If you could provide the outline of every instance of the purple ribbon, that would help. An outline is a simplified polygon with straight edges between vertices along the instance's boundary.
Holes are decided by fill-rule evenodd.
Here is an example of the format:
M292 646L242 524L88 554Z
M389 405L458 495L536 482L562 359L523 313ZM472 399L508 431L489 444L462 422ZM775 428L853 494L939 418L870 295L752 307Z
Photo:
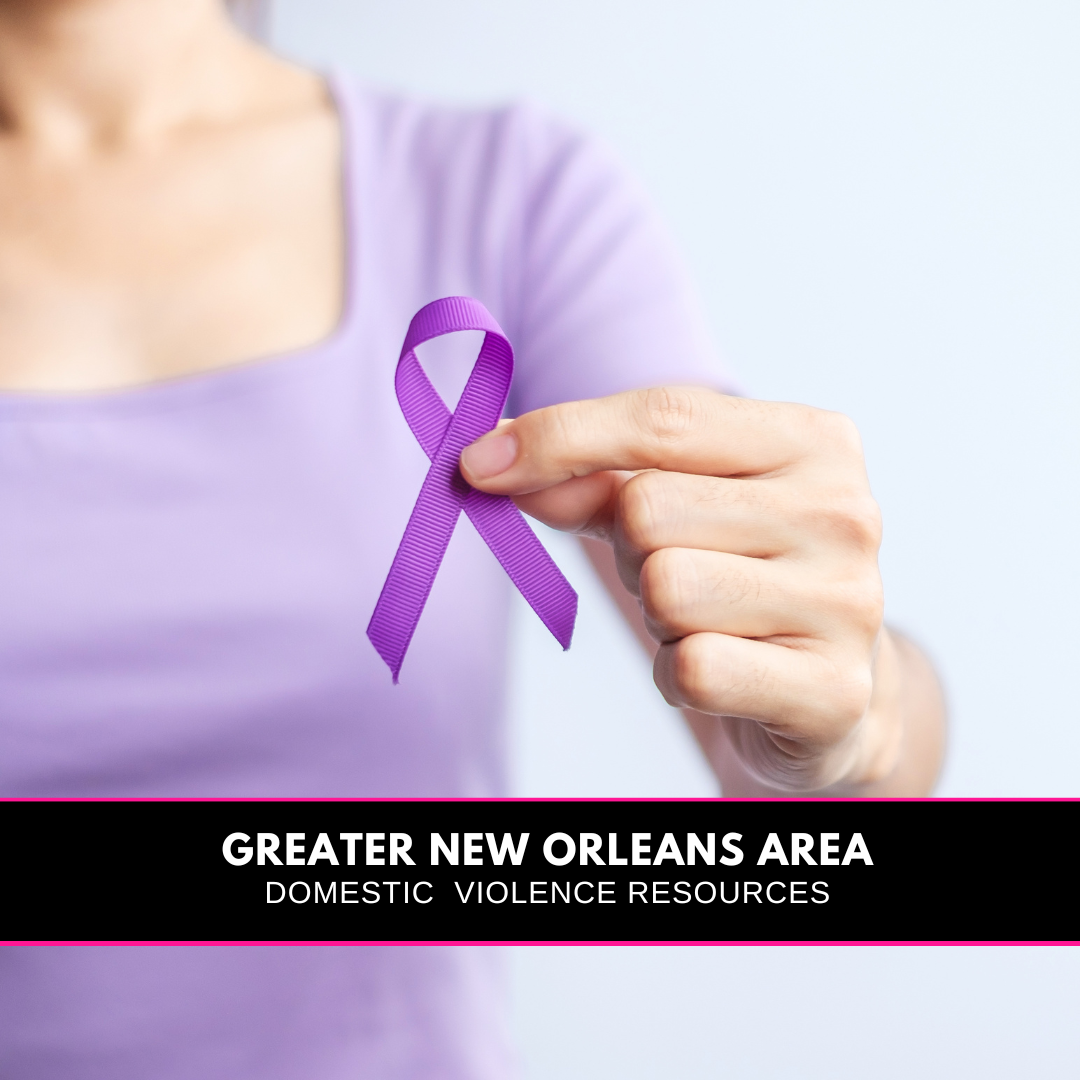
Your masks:
M507 400L513 372L513 348L495 320L481 303L468 297L447 297L427 305L414 316L402 347L395 376L397 398L407 423L431 463L366 632L397 683L402 664L461 511L465 512L520 592L565 650L569 647L576 617L577 596L511 499L485 493L468 486L457 467L463 449L496 426ZM422 343L445 334L465 330L484 330L486 336L455 411L451 413L425 374L413 350Z

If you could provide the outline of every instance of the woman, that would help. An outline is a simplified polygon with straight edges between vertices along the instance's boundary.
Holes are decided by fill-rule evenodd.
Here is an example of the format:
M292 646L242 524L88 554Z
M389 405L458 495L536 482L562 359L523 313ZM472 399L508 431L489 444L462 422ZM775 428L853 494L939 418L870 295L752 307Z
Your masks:
M508 580L469 526L457 530L396 688L363 633L427 464L393 400L393 364L411 314L438 295L476 295L506 329L519 354L509 422L464 451L460 469L474 486L514 497L530 515L586 537L600 572L656 650L655 680L669 701L683 707L727 794L820 792L920 794L928 790L940 760L940 702L926 661L881 626L877 517L851 424L808 408L738 400L695 387L716 382L704 333L678 262L634 187L590 143L525 109L465 113L374 96L283 63L234 31L217 0L0 0L0 596L0 793L5 795L414 796L498 795L504 790L500 717ZM491 957L466 949L7 949L0 970L0 1074L22 1077L497 1077L509 1073ZM437 382L460 383L472 356L426 355Z

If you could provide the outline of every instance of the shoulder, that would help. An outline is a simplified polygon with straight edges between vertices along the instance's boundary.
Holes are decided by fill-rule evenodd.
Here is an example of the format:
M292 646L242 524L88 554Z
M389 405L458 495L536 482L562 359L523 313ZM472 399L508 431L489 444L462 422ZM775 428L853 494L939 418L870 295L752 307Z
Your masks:
M713 384L712 349L693 287L665 226L644 191L603 140L527 101L491 108L454 107L351 86L349 91L367 151L368 249L386 254L379 266L380 278L416 306L440 295L472 295L484 303L512 338L519 363L515 378L514 409L534 408L554 401L597 396L632 387L677 381Z
M366 116L382 145L397 148L407 147L449 151L464 144L504 142L518 149L565 146L586 141L587 137L580 130L529 101L516 101L480 106L458 105L384 91L367 86L351 78L337 76L338 86Z
M336 87L352 134L356 189L365 200L369 242L378 250L393 248L395 263L413 268L425 291L465 291L482 299L508 330L523 334L530 309L552 291L575 288L574 279L602 264L652 217L647 198L604 141L529 101L480 108L449 105L374 90L344 79Z
M455 193L448 183L480 185L491 196L499 184L510 185L523 197L541 198L569 186L630 181L611 149L599 137L531 102L519 101L484 107L457 106L371 89L351 79L338 78L338 94L347 98L354 128L361 129L371 164L381 172L427 185L437 180L446 196Z

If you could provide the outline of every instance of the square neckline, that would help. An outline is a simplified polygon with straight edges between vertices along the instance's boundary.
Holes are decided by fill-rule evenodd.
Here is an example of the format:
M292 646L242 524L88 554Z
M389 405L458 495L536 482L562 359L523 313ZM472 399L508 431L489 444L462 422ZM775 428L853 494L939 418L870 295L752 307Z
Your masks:
M342 300L337 322L326 335L307 345L220 364L213 367L126 386L68 392L0 389L0 418L23 416L57 420L68 414L128 412L168 408L253 387L273 375L296 372L326 354L335 354L341 345L351 339L358 319L359 256L358 249L360 202L356 186L360 172L357 105L343 76L337 69L320 74L336 118L340 148L338 167L340 208L344 247Z

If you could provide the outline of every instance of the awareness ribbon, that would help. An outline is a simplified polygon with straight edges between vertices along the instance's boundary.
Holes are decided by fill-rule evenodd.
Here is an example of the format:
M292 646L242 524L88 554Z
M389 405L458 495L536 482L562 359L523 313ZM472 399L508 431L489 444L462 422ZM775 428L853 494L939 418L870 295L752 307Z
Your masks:
M513 372L513 348L496 321L481 303L469 297L448 297L426 305L412 318L399 358L395 376L395 390L404 417L431 463L366 632L397 683L401 667L461 511L466 514L528 603L563 647L569 648L577 612L577 596L511 499L484 493L466 484L457 466L462 449L497 426L507 399ZM436 337L463 330L485 330L484 341L454 413L449 410L422 369L414 351L417 346Z

